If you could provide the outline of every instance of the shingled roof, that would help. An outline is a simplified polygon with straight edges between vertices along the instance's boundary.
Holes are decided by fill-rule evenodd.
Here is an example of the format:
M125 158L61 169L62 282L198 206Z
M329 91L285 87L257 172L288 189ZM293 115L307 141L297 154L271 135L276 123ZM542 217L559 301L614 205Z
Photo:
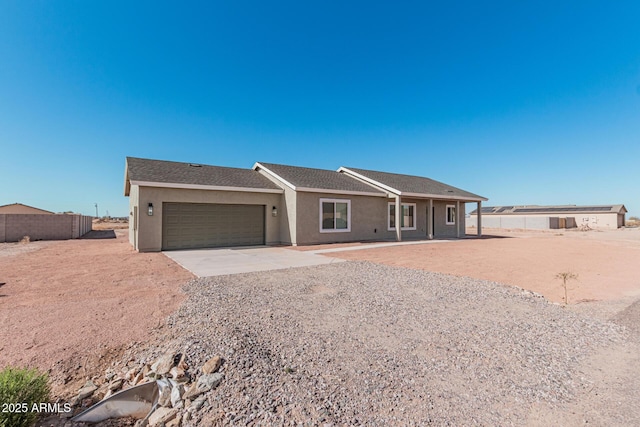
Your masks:
M338 170L345 174L349 174L400 195L405 196L430 197L441 197L449 199L454 199L476 201L488 200L486 198L426 177L415 176L384 172L348 167L342 167Z
M129 195L129 188L131 184L182 188L201 188L222 187L228 189L254 189L272 192L282 192L281 188L258 172L250 169L233 168L190 163L146 159L131 157L126 157L125 195Z
M326 192L336 192L373 195L384 196L385 192L371 186L339 172L331 170L309 168L276 164L270 163L259 162L254 165L254 169L258 170L261 169L275 177L296 191L305 191L316 190L314 191L329 190Z

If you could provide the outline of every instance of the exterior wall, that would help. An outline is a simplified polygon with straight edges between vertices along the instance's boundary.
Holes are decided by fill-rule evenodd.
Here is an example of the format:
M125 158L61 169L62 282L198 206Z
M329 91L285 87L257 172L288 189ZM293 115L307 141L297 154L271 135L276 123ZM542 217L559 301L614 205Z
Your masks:
M457 224L451 225L446 225L446 206L451 205L456 206L456 201L446 201L434 200L433 204L435 221L434 228L434 238L449 238L457 236ZM455 220L460 221L460 234L462 238L465 234L464 227L464 214L465 206L463 202L460 202L460 207L459 212L456 212L457 219Z
M297 193L293 190L286 186L284 186L284 193L283 197L284 201L283 205L283 210L280 214L280 242L283 244L294 244L296 241L296 229L297 207Z
M283 206L281 194L271 193L238 192L228 191L196 190L132 186L130 193L130 213L137 209L137 222L134 215L134 225L130 225L130 240L134 241L134 248L142 252L160 251L162 247L162 234L163 202L194 203L245 204L266 205L265 226L265 238L266 244L275 244L280 243L280 218ZM153 203L154 212L152 216L147 215L148 203ZM273 217L271 213L273 205L278 211L278 217ZM138 187L135 191L133 187Z
M286 185L261 169L257 171L268 179L273 182L284 190L283 196L284 202L281 209L278 214L280 218L280 235L279 240L281 244L293 245L296 241L296 220L297 216L296 201L297 193Z
M579 228L582 225L587 225L591 228L598 229L617 229L619 226L619 221L620 223L618 216L621 215L617 213L595 214L581 214L578 213L570 215L575 217L576 223Z
M343 242L391 239L395 236L394 232L387 232L386 221L387 215L386 210L389 199L382 197L333 194L331 193L315 193L297 192L297 216L295 244L302 245ZM351 232L320 232L320 198L351 200Z
M554 229L559 228L561 223L560 219L565 218L566 228L573 228L587 225L591 228L598 229L615 229L621 226L619 217L624 218L624 214L611 213L601 214L590 214L572 213L567 215L557 214L553 216L548 214L532 215L494 215L482 214L483 227L492 228L515 229ZM466 219L466 227L476 227L477 215L472 215Z
M72 214L0 214L0 242L16 242L21 240L24 236L29 236L31 240L64 240L80 237L90 231L92 227L92 218L87 216Z
M298 192L297 197L297 226L295 244L302 245L361 241L384 240L396 241L396 235L394 230L388 231L388 202L395 203L395 199L381 197ZM351 201L351 232L320 232L320 198L343 199ZM402 203L416 203L415 214L416 230L402 230L402 239L425 239L427 235L427 218L428 200L420 199L402 199ZM457 236L457 225L446 225L446 205L455 205L455 202L434 200L433 204L435 216L434 238L448 238ZM460 209L457 215L457 221L464 221L464 203L460 203ZM464 222L460 222L460 235L464 237Z
M139 200L139 185L131 185L129 195L129 241L132 246L137 249L137 231Z

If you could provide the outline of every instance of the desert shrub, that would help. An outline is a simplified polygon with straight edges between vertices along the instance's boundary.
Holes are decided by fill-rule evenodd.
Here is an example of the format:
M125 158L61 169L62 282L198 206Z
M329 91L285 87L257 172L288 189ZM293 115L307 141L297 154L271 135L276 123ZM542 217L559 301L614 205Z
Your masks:
M34 369L19 369L8 367L0 371L0 406L0 427L28 427L34 425L39 413L32 411L32 405L48 402L50 393L47 375L41 373Z
M578 275L572 272L568 271L566 272L558 273L555 277L563 281L564 297L564 304L567 305L568 303L568 282L573 279L577 280L578 276Z
M24 236L20 241L20 243L25 244L29 243L30 241L30 236Z

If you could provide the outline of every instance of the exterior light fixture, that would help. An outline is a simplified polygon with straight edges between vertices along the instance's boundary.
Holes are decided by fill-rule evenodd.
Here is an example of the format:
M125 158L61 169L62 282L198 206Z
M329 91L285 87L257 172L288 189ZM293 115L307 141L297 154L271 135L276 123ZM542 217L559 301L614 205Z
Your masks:
M276 206L273 206L272 209L272 215L273 217L277 217L277 210Z
M154 204L150 203L148 205L148 214L149 216L153 216L153 205Z

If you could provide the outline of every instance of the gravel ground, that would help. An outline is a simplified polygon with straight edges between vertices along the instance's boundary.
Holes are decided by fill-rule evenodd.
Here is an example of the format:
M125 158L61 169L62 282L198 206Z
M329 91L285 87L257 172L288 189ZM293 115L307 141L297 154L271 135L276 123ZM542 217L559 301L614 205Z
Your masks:
M313 267L196 279L185 287L188 298L149 342L164 342L164 346L144 350L135 346L129 352L145 362L168 350L185 351L190 366L200 366L210 357L219 353L226 360L221 369L225 377L221 385L209 394L209 405L190 424L279 425L525 425L549 423L546 413L560 412L578 397L588 396L595 380L581 369L583 363L603 348L620 346L629 338L625 328L564 309L530 292L485 281L363 262L347 262ZM632 421L619 414L615 421ZM587 414L579 420L590 422Z

